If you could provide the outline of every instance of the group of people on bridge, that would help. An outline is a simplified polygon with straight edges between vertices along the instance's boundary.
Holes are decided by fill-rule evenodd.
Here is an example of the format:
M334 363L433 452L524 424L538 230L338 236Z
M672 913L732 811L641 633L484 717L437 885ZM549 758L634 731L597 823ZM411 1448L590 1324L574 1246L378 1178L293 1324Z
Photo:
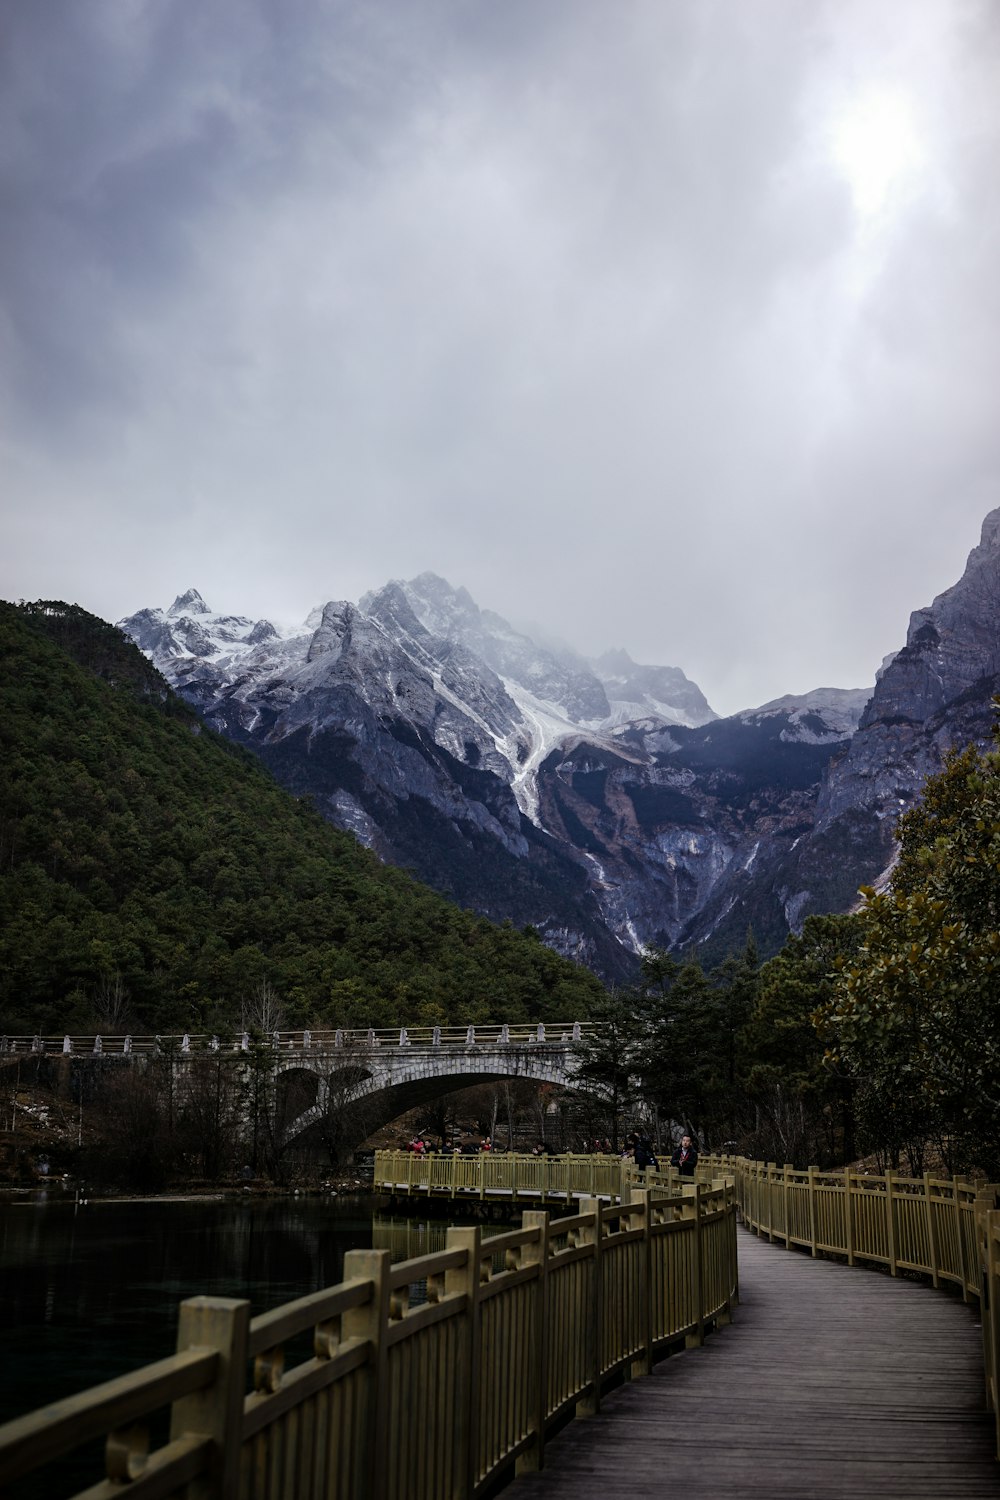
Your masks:
M479 1140L471 1139L464 1141L456 1140L450 1144L437 1145L426 1137L417 1135L410 1140L401 1148L421 1156L433 1154L474 1155L497 1152L502 1154L505 1148L495 1146L492 1138L488 1135ZM560 1155L560 1150L541 1140L532 1149L531 1155Z
M405 1144L404 1149L421 1156L433 1154L476 1155L504 1149L496 1147L488 1134L479 1140L471 1139L436 1145L424 1135L415 1135ZM657 1171L659 1164L649 1136L632 1131L627 1137L622 1157L631 1160L641 1169L652 1168ZM684 1134L672 1153L669 1164L685 1176L693 1176L698 1162L698 1151L690 1134ZM586 1154L617 1155L610 1138L582 1142L582 1150ZM564 1153L548 1142L540 1139L531 1150L532 1155L558 1156Z

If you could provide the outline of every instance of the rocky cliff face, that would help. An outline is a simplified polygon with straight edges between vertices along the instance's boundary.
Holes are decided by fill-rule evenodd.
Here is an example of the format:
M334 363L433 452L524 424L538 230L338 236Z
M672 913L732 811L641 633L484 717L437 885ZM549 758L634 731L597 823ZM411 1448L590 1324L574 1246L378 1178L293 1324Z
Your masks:
M939 770L949 748L975 741L986 743L995 714L991 700L1000 683L1000 510L995 510L984 521L981 543L970 555L962 579L911 617L905 646L884 665L849 749L825 781L818 804L817 829L823 833L847 814L890 827L900 811L912 803L927 776ZM876 840L884 851L891 847L888 837Z
M884 664L872 692L807 694L802 700L784 699L696 732L692 737L716 738L718 763L701 787L722 783L724 763L751 788L754 765L760 765L760 779L748 801L706 802L706 820L715 835L706 858L719 869L716 879L709 870L673 943L714 957L736 945L751 924L765 952L773 949L812 912L845 911L857 903L859 886L879 881L895 857L895 821L918 797L926 778L940 770L950 748L989 743L997 714L991 699L1000 690L1000 509L984 521L980 545L971 552L963 577L926 607L912 613L905 645ZM811 742L816 755L813 783L802 750ZM800 746L794 769L784 757L790 741ZM720 754L719 735L729 741L733 755ZM777 743L767 744L769 720L777 729ZM735 730L736 723L756 732L743 740ZM725 849L717 841L728 832Z
M716 955L741 941L751 922L764 949L773 951L810 911L845 910L890 861L893 823L952 745L989 737L992 694L1000 684L1000 517L990 515L962 580L912 618L906 644L884 667L873 690L816 690L720 721L680 668L638 665L619 650L593 661L543 647L433 574L387 584L358 603L329 602L293 631L244 617L215 615L192 589L165 611L146 609L120 623L167 677L219 729L257 751L287 786L314 799L330 819L456 899L491 916L534 925L552 945L614 975L624 973L644 945L654 943Z
M1000 509L985 518L980 545L971 552L963 578L927 606L912 613L905 646L884 664L855 734L831 763L818 790L813 830L778 864L774 888L783 892L786 908L802 916L812 911L847 909L856 902L859 885L877 882L895 857L894 827L899 815L915 802L927 777L940 770L950 748L989 743L996 714L991 698L1000 690Z
M582 738L552 753L539 778L544 825L584 852L606 922L616 931L626 930L636 944L694 948L722 932L710 951L741 942L751 921L766 949L777 947L800 918L773 888L775 872L786 853L813 830L820 786L833 755L845 750L868 693L830 691L782 701L697 728L630 725L622 734L615 755Z

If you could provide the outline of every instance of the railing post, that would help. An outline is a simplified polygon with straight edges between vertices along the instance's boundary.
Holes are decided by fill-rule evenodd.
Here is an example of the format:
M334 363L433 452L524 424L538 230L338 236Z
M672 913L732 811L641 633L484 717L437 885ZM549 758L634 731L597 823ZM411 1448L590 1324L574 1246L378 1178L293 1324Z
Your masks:
M173 1441L187 1434L204 1434L212 1438L213 1447L209 1480L212 1500L236 1500L239 1490L243 1410L245 1392L250 1305L249 1301L199 1296L185 1300L180 1306L177 1340L178 1353L194 1348L209 1348L218 1352L219 1362L216 1378L211 1385L175 1401L171 1411L170 1436Z
M852 1267L855 1263L854 1244L854 1227L852 1194L853 1190L853 1170L849 1167L845 1167L843 1172L844 1186L844 1222L845 1248L848 1265Z
M810 1235L811 1251L812 1258L817 1258L818 1254L817 1241L817 1231L816 1176L819 1168L811 1165L808 1169L808 1184Z
M962 1177L955 1176L952 1181L952 1185L956 1230L962 1275L963 1300L968 1305L978 1293L980 1278L978 1268L976 1268L975 1291L973 1287L972 1270L969 1265L967 1247L960 1200L960 1187L966 1180Z
M975 1229L973 1237L978 1246L980 1225L986 1236L985 1259L976 1251L976 1290L979 1301L985 1348L986 1327L989 1322L992 1354L992 1374L995 1382L1000 1371L1000 1308L994 1305L1000 1290L1000 1255L993 1246L992 1224L1000 1222L997 1215L998 1193L995 1185L982 1184L977 1186L976 1199L972 1210ZM998 1452L1000 1457L1000 1388L994 1383L994 1390L997 1394Z
M461 1404L454 1414L453 1441L456 1451L455 1473L464 1476L463 1495L474 1495L478 1479L480 1388L480 1322L479 1299L481 1280L481 1231L479 1226L448 1228L446 1235L447 1249L465 1249L467 1253L465 1264L445 1272L445 1292L465 1295L466 1328L457 1387ZM372 1500L384 1494L384 1490L372 1489ZM380 1434L383 1444L389 1440L389 1429Z
M790 1212L791 1192L791 1175L794 1169L792 1164L786 1162L783 1166L783 1202L784 1242L786 1248L790 1248L791 1239L790 1230L791 1216Z
M342 1336L345 1340L357 1337L366 1339L370 1349L368 1369L370 1376L366 1402L363 1448L363 1471L366 1483L366 1492L374 1496L384 1493L385 1469L385 1433L391 1425L404 1419L404 1414L388 1412L387 1351L386 1335L388 1330L390 1296L388 1278L391 1257L388 1250L359 1250L347 1251L344 1258L344 1280L366 1279L372 1282L372 1295L369 1302L346 1311L342 1317Z
M580 1235L580 1244L593 1246L593 1268L591 1294L587 1308L587 1326L585 1330L586 1366L589 1376L589 1392L576 1401L576 1415L593 1415L600 1411L602 1363L601 1334L603 1301L603 1267L602 1263L603 1205L599 1199L591 1197L580 1200L579 1211L582 1215L593 1214L593 1223L582 1228Z
M932 1286L937 1290L940 1286L940 1260L936 1220L933 1207L930 1173L924 1172L923 1179L928 1245L928 1251L932 1281Z
M1000 1255L997 1250L1000 1236L1000 1212L985 1205L975 1213L978 1269L980 1277L981 1322L986 1404L994 1415L996 1454L1000 1457L1000 1371L998 1367L998 1350L1000 1346Z
M740 1202L744 1223L749 1225L759 1238L761 1234L760 1219L760 1194L759 1163L753 1163L746 1170L743 1177L744 1189Z
M686 1348L701 1347L704 1341L704 1314L702 1216L701 1206L702 1185L696 1182L684 1192L684 1196L691 1204L693 1211L694 1250L691 1262L691 1286L692 1302L696 1312L696 1328L685 1336L685 1344Z
M521 1266L537 1265L538 1270L535 1284L533 1374L535 1384L530 1405L534 1442L516 1461L516 1473L542 1469L544 1461L545 1430L548 1402L548 1259L549 1215L547 1211L527 1210L522 1215L522 1228L539 1228L538 1242L523 1245L521 1255Z
M888 1168L885 1174L885 1193L887 1236L887 1246L889 1254L889 1262L890 1272L893 1277L898 1276L897 1251L897 1239L895 1218L894 1195L893 1185L895 1173Z
M739 1190L734 1182L731 1188L727 1188L727 1209L729 1213L729 1236L728 1241L731 1260L731 1283L730 1314L734 1305L738 1304L740 1299L737 1221L737 1211L739 1204Z
M731 1178L721 1176L712 1180L710 1189L721 1192L724 1211L725 1239L725 1253L723 1257L727 1287L725 1303L716 1315L715 1328L726 1326L732 1323L733 1307L738 1301L738 1266L735 1221L735 1186Z
M631 1362L630 1374L632 1378L651 1374L653 1363L652 1312L652 1286L651 1191L647 1188L632 1190L631 1202L643 1205L643 1234L639 1293L640 1325L642 1333L642 1354Z

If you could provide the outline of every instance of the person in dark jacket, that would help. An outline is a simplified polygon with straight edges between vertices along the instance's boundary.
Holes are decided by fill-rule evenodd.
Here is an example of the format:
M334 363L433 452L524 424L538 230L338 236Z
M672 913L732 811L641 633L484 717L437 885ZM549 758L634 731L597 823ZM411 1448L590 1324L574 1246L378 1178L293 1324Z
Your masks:
M671 1165L679 1170L681 1175L693 1176L698 1162L698 1152L694 1145L690 1136L685 1134L673 1153L671 1159Z
M633 1149L635 1165L642 1170L651 1167L655 1170L659 1168L654 1154L652 1144L648 1137L634 1134L629 1138Z

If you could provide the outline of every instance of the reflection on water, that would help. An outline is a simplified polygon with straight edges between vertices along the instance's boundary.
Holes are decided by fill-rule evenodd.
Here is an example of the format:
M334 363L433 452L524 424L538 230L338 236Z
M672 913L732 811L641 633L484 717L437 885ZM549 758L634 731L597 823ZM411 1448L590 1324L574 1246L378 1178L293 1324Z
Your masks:
M393 1263L445 1250L447 1230L452 1225L469 1224L475 1221L457 1215L451 1219L437 1218L425 1221L375 1214L372 1219L372 1248L389 1250ZM508 1232L515 1225L507 1222L487 1222L480 1224L483 1240ZM416 1302L420 1297L411 1295L411 1301Z
M420 1221L383 1215L375 1213L372 1220L372 1247L378 1249L388 1249L394 1262L412 1258L444 1249L447 1224L440 1220Z

